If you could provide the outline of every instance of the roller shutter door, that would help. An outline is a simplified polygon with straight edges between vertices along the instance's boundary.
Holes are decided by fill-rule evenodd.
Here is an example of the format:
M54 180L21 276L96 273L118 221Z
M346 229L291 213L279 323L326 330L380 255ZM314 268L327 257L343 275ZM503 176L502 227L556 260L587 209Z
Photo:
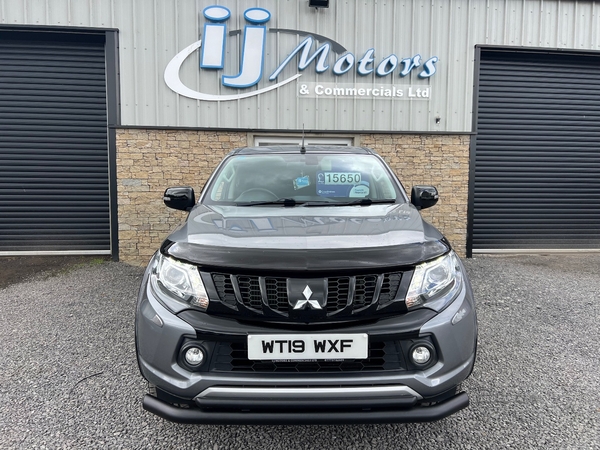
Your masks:
M110 231L106 80L104 36L71 36L58 33L16 33L1 31L0 36L0 253L7 254L23 252L78 253L110 253Z
M600 57L592 54L565 54L561 52L540 52L481 49L476 107L477 133L475 143L472 199L471 248L473 252L550 249L555 250L600 248Z

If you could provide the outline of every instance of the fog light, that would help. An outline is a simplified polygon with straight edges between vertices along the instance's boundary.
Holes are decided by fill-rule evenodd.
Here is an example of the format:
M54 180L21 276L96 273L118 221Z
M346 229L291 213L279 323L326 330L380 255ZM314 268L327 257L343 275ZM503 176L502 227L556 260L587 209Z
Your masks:
M193 366L199 365L203 362L204 358L204 353L200 348L196 347L191 347L185 351L185 359L187 363Z
M429 362L431 358L431 353L429 349L424 346L417 346L412 350L411 355L413 362L419 365L423 365Z

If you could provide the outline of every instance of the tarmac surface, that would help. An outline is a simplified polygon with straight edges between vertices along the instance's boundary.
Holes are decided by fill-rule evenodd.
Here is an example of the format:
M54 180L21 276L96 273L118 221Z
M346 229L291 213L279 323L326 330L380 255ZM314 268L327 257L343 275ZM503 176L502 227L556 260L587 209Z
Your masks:
M446 449L600 449L600 255L580 255L480 257L464 261L474 288L479 320L479 351L474 373L462 386L471 398L471 407L439 422L423 424L320 426L210 426L173 424L144 411L140 404L146 388L136 364L133 326L136 297L143 269L94 257L61 265L47 262L28 272L21 266L20 275L0 287L0 449L172 448L178 449ZM0 279L8 279L6 268L19 265L4 258L0 260Z

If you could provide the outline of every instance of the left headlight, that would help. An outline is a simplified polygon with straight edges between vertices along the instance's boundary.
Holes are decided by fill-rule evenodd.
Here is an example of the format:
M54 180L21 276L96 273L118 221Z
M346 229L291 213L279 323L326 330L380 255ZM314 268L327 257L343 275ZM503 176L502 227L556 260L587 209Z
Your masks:
M418 265L415 269L405 301L406 305L409 310L415 309L424 306L439 311L452 301L460 290L463 282L463 275L460 263L455 253L453 251L441 257L429 262Z
M177 312L187 307L193 307L202 310L207 310L209 303L209 299L197 267L193 265L184 263L158 253L156 257L151 271L150 280L153 290L157 293L167 308L174 312Z

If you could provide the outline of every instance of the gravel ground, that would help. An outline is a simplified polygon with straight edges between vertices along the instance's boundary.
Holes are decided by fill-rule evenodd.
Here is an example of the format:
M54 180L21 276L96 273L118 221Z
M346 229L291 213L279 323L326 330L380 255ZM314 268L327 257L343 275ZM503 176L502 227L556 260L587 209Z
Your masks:
M76 266L82 266L99 263L110 260L110 256L91 256L75 255L51 256L46 255L42 256L0 256L0 289L19 282L25 281L43 271L45 272L45 276L49 276L72 270Z
M464 387L470 394L472 406L445 420L429 424L326 426L186 426L170 423L141 410L145 385L136 366L133 330L134 306L142 270L121 263L102 262L51 275L43 274L0 290L0 448L98 448L305 449L429 449L433 448L490 449L507 448L600 449L600 332L600 255L538 256L479 257L466 261L478 303L479 325L479 351L475 371Z

